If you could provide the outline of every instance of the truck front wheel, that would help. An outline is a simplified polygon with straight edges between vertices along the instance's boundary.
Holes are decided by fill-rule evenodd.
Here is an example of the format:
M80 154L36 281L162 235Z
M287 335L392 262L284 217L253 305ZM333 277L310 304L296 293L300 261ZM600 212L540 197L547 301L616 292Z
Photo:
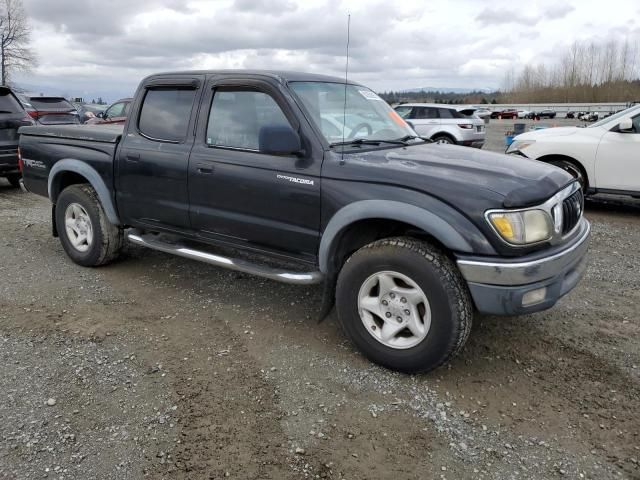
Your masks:
M446 362L462 349L471 329L473 310L467 287L454 263L437 248L426 242L404 237L379 240L366 246L357 251L347 260L339 274L336 291L336 305L339 322L348 337L369 359L388 368L409 373L430 371Z
M100 266L111 262L117 258L122 248L124 242L122 229L109 222L96 192L89 184L76 184L65 188L58 197L55 213L56 225L63 248L69 257L76 263L83 266Z

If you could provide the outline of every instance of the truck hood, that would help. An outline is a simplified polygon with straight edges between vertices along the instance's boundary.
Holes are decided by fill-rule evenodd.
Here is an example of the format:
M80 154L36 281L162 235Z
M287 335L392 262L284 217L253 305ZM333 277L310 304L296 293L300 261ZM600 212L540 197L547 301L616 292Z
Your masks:
M328 167L324 174L358 180L399 185L424 192L437 197L462 210L496 208L519 208L541 204L561 189L573 181L573 177L561 169L538 161L518 156L506 155L465 147L429 143L397 148L344 154L344 162L339 163L340 167Z

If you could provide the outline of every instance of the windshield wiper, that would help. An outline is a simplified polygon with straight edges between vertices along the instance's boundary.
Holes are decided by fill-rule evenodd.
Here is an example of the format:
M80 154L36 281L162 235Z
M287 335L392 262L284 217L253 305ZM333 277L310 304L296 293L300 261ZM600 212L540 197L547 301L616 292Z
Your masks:
M340 142L335 142L330 144L331 147L337 146L350 145L381 145L379 144L384 143L407 146L408 145L405 140L401 139L396 140L374 139L368 139L361 138Z
M433 143L433 140L430 139L425 137L413 135L407 135L397 140L400 141L406 142L410 140L417 139L422 140L426 142Z

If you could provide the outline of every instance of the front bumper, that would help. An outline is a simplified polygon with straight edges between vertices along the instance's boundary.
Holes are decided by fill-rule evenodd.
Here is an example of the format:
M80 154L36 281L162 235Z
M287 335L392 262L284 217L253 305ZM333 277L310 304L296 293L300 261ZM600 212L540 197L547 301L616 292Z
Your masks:
M590 223L583 219L578 233L574 239L560 250L544 256L537 254L513 261L497 258L488 259L477 257L458 257L457 264L468 285L477 309L483 314L512 315L532 313L550 308L563 296L570 292L578 283L585 271L590 232Z

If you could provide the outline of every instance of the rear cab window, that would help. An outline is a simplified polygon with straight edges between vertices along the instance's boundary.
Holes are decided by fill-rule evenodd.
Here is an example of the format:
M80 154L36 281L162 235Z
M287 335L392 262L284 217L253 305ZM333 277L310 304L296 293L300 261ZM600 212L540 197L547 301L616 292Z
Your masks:
M138 129L141 134L149 139L154 140L178 143L185 140L190 120L192 108L197 90L192 88L184 87L154 87L147 89L140 112L138 122Z

